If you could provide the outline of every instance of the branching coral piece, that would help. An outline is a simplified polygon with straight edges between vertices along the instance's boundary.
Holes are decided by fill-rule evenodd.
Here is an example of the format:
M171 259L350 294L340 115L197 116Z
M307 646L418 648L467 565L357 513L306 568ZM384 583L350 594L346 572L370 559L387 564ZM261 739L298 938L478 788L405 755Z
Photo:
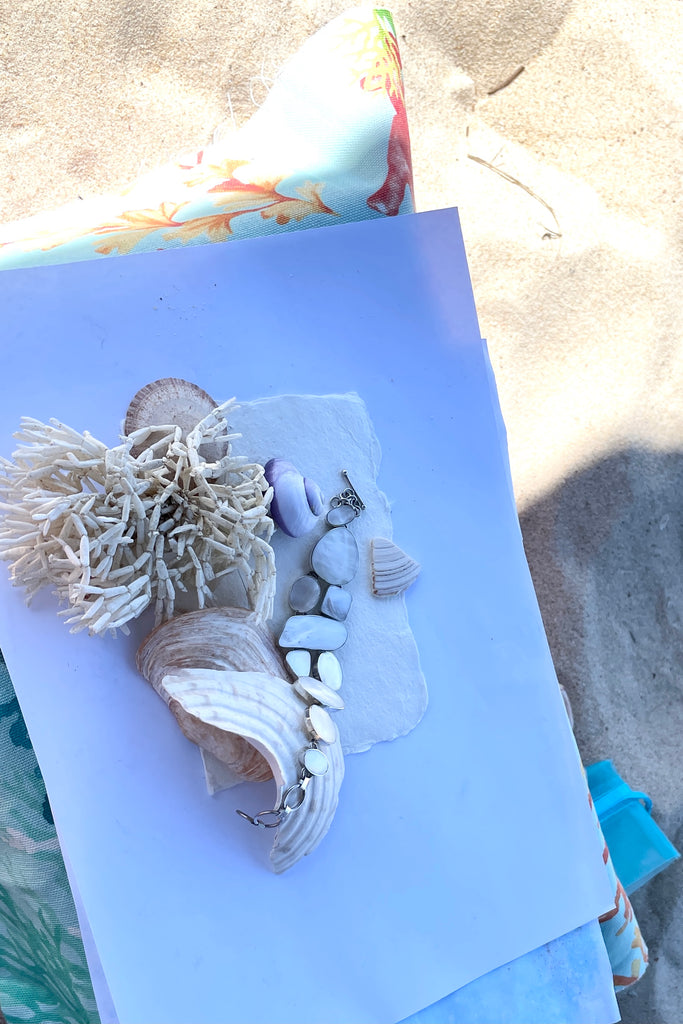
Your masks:
M236 570L243 579L251 607L262 622L272 615L275 581L274 555L269 543L274 526L267 513L272 493L261 466L231 455L230 442L240 435L230 434L225 412L235 406L232 398L199 422L184 438L180 426L149 426L136 431L111 450L87 432L82 434L52 418L49 425L24 417L12 461L0 458L0 558L9 562L13 584L26 588L27 602L44 586L54 584L58 598L69 605L60 612L76 632L87 628L92 635L122 629L154 600L157 623L172 616L178 591L192 593L200 609L212 601L212 582ZM209 444L226 454L216 462L207 462L198 449Z

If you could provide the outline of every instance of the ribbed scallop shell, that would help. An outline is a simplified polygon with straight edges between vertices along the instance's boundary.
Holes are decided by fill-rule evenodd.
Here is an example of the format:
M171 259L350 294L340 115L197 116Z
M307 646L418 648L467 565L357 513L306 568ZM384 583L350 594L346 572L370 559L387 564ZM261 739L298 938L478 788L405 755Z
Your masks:
M311 742L303 725L306 706L286 679L280 656L269 636L252 621L251 613L241 609L224 608L188 613L158 627L142 644L137 654L138 667L171 709L185 735L245 779L275 778L277 792L273 806L279 806L283 793L299 779L301 751ZM345 766L339 740L324 748L331 766L326 775L311 779L303 806L289 814L277 831L271 855L272 870L280 874L314 849L328 831L335 813Z
M127 409L123 430L125 437L144 427L177 425L181 427L184 437L219 404L204 390L197 385L183 379L169 377L148 383L135 394ZM218 461L225 453L225 446L208 443L203 446L202 454L209 461ZM151 433L146 442L133 447L132 454L136 456L148 445L160 437L161 433Z
M372 570L373 592L377 597L396 596L405 591L417 578L421 570L420 565L390 540L383 538L374 538L371 543L371 566Z

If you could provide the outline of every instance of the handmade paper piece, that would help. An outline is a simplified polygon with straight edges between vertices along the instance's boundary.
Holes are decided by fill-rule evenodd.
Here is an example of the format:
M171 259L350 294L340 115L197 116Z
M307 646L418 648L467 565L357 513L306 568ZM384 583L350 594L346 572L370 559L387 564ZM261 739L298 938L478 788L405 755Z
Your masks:
M364 402L358 395L330 396L284 396L243 403L231 417L231 425L243 435L233 443L233 452L263 463L276 456L288 459L320 486L327 501L347 486L340 470L346 469L366 508L348 527L360 550L360 567L355 579L346 588L354 599L346 621L349 637L337 655L342 664L345 710L336 717L345 754L367 750L372 744L406 734L417 725L427 706L427 689L420 667L417 647L410 627L404 597L378 598L372 592L370 549L373 537L392 537L393 528L388 500L376 483L382 453ZM310 553L327 528L323 514L317 527L310 534L294 539L277 530L272 539L277 571L275 610L270 628L277 638L289 614L288 593L292 582L310 570Z

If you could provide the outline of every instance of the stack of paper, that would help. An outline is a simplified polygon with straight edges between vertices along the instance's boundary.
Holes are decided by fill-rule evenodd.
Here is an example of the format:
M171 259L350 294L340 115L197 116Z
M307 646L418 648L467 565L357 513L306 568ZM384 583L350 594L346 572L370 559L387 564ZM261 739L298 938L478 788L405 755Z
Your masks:
M21 416L55 417L114 446L127 404L139 386L163 376L179 376L199 383L218 399L356 393L366 405L383 453L377 482L391 505L395 541L422 565L422 575L407 595L407 607L430 697L423 720L408 735L346 758L346 775L333 828L314 854L280 877L269 873L266 856L272 837L237 818L235 807L268 807L272 792L233 789L208 797L199 754L134 666L135 647L151 623L140 621L129 639L70 635L47 591L28 609L0 565L0 640L36 750L74 883L120 1020L128 1024L274 1024L383 1024L401 1019L499 966L595 918L613 903L580 764L560 696L524 555L511 489L504 434L485 346L480 338L457 216L448 211L272 238L5 274L0 279L5 323L0 452L9 457ZM383 636L389 659L393 637Z

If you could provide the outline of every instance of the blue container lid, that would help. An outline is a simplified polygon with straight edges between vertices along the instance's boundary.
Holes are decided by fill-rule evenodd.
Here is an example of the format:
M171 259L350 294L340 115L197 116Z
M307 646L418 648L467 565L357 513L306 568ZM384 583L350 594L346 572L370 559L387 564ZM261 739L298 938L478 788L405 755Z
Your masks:
M586 776L594 804L616 873L627 894L634 892L666 867L680 855L650 815L652 802L647 794L633 790L620 776L609 759L587 767Z

